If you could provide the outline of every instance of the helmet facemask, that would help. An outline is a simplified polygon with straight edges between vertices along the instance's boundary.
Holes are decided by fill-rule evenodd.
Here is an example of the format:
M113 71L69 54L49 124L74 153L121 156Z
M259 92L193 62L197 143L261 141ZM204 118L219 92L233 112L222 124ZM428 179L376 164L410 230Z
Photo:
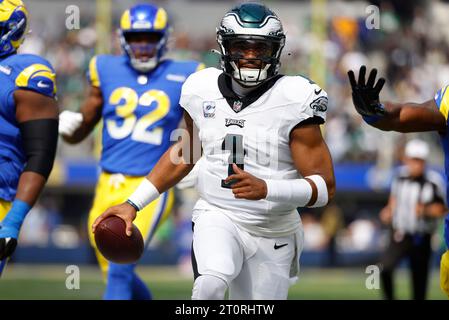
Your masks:
M144 73L148 72L155 68L165 52L165 48L167 43L167 34L156 32L138 32L134 31L130 32L122 32L120 37L122 46L129 57L131 65L137 70Z
M284 37L277 37L258 35L237 35L235 34L223 35L219 31L217 39L220 46L222 57L222 67L225 72L230 75L241 85L245 87L251 87L256 86L276 75L280 67L280 57L285 41Z

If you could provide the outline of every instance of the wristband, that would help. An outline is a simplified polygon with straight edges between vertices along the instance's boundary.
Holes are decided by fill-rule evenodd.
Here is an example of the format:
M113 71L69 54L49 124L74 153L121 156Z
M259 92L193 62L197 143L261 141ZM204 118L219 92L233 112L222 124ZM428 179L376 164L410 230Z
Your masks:
M12 204L12 206L5 218L3 219L2 224L6 226L10 226L15 228L18 230L20 229L25 218L27 214L31 209L32 207L27 203L21 200L17 199L15 199Z
M303 179L283 180L278 180L266 179L265 181L267 185L267 194L266 199L270 201L279 202L285 202L293 204L299 207L305 207L311 199L312 195L312 188L310 184L307 180Z
M131 202L127 202L136 207L138 212L143 209L143 208L156 199L160 196L160 194L156 187L145 177L134 193L127 199Z

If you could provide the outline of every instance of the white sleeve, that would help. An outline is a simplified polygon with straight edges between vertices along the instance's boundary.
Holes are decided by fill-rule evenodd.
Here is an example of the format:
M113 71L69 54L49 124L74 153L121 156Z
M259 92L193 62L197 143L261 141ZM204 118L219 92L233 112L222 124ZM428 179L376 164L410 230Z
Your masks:
M289 136L292 130L298 125L305 121L313 121L313 123L322 124L326 121L326 113L328 106L328 97L326 92L315 83L309 83L307 79L300 78L307 82L306 84L296 81L296 87L291 87L291 83L286 94L291 96L295 94L300 97L295 99L296 101L289 107L286 126L286 134Z
M191 84L188 78L182 87L180 99L179 103L182 108L188 113L193 120L195 123L196 121L196 114L195 109L193 105L193 93L191 90Z

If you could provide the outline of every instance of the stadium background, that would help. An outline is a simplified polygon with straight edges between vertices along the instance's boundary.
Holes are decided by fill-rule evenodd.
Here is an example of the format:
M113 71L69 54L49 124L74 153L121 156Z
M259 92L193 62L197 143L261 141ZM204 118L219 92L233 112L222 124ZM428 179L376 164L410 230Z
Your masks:
M434 134L402 134L380 132L365 125L354 111L346 78L346 71L364 64L377 67L387 78L387 85L383 92L383 99L422 102L432 97L439 88L449 83L449 4L442 1L334 1L330 0L286 1L265 1L281 18L287 33L287 43L283 56L283 72L287 74L301 74L309 76L326 90L330 98L327 123L324 133L335 163L338 192L333 203L323 210L304 210L301 214L305 230L305 249L301 259L302 273L300 281L291 290L290 299L379 299L380 290L367 290L365 267L376 263L387 239L388 231L379 221L378 213L386 203L391 176L400 161L404 144L408 139L419 136L431 145L430 165L441 171L443 160L438 136ZM20 236L20 246L0 283L0 299L18 298L39 299L100 299L103 287L101 277L95 265L95 257L88 244L86 222L98 171L96 164L99 148L98 132L76 147L60 141L56 164L45 192L26 220ZM116 33L120 14L136 1L114 0L57 0L25 0L31 15L31 32L20 51L40 54L50 60L56 69L60 109L78 110L86 89L85 73L90 58L97 52L121 52ZM159 231L143 257L139 270L152 289L156 299L189 299L192 282L190 264L190 212L196 197L195 190L177 190L177 205L170 219ZM201 60L209 66L217 66L218 59L209 49L216 48L215 28L221 17L236 1L166 0L153 2L165 7L172 17L174 31L170 42L172 58ZM433 240L434 253L429 298L445 299L438 287L438 263L443 247L441 229ZM81 272L81 289L72 291L65 288L66 270L67 265L78 265ZM404 262L397 281L400 298L409 298L409 279ZM368 6L374 3L380 6L380 29L368 30L365 23L372 13ZM67 30L66 23L73 11L66 11L72 4L80 9L80 30Z

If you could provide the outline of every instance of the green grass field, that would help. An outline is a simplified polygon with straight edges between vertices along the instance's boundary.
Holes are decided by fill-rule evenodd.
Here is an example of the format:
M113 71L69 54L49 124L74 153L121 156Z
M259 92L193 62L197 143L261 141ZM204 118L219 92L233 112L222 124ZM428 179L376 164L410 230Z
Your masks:
M100 273L95 266L80 266L80 290L67 290L66 285L66 265L18 265L10 264L0 280L0 300L7 299L101 299L104 287ZM381 290L368 290L365 286L366 275L363 269L313 269L303 268L299 281L290 290L289 299L381 299ZM151 288L155 299L164 299L175 300L190 299L192 283L192 278L181 275L176 267L145 267L138 267L138 272ZM396 273L396 291L399 299L409 299L410 286L408 271L401 270ZM439 288L437 271L433 271L429 288L428 299L448 299Z

